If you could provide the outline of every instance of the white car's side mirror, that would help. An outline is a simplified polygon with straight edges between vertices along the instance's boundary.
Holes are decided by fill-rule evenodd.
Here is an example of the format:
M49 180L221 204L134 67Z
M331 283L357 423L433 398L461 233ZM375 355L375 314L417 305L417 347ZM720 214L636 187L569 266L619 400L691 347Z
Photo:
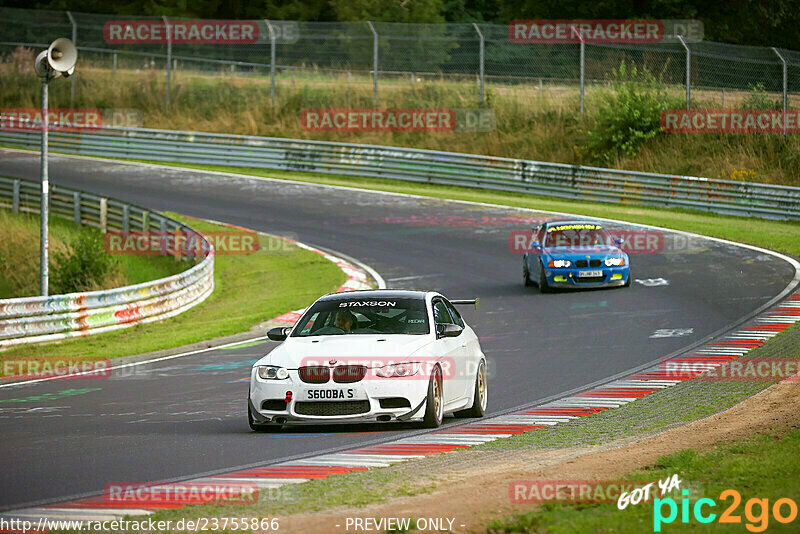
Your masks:
M437 324L437 338L448 337L458 337L463 332L463 328L455 324Z

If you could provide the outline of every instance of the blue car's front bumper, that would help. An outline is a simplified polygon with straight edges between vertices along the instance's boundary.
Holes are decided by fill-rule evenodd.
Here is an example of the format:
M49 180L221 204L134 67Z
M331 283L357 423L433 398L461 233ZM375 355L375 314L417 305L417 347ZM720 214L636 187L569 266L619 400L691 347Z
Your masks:
M555 288L611 287L627 285L630 270L627 266L611 267L603 266L594 268L545 268L545 275L548 285ZM603 275L589 277L581 276L581 272L585 273L591 271L601 271Z

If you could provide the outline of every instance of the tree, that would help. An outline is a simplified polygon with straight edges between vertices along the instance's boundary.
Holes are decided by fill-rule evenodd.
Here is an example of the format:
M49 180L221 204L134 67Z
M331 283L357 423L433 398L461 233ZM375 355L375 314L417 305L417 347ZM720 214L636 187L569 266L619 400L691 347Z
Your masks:
M415 23L440 23L445 21L442 15L442 0L329 0L338 21L364 21L369 20L374 21Z

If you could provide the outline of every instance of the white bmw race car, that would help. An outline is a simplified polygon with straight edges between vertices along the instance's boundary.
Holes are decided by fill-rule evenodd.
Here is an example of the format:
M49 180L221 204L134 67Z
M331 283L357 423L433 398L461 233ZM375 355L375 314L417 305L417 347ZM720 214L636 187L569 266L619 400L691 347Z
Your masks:
M440 426L444 414L454 412L456 416L481 417L485 414L487 399L486 361L475 332L466 324L453 304L477 304L477 300L451 302L439 293L401 290L369 290L330 294L322 297L306 310L294 327L279 327L268 331L269 339L284 342L254 364L251 372L248 411L249 426L254 430L266 430L290 423L340 423L406 421L422 421L427 428Z

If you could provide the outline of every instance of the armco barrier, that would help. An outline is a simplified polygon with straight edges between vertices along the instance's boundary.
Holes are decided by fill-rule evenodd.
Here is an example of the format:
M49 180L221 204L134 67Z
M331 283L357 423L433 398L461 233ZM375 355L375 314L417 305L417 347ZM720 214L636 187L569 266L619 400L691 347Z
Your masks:
M182 273L154 281L108 290L39 297L0 299L0 347L22 343L52 340L107 331L158 320L176 315L200 303L213 292L214 256L212 245L204 238L203 249L212 251ZM99 228L104 232L111 230L126 232L196 232L181 222L134 205L58 186L51 186L50 196L51 215L72 219L77 224L85 224ZM40 185L36 182L0 177L0 207L19 212L39 213ZM190 255L184 260L196 262Z
M275 138L149 129L105 127L91 132L51 132L50 145L52 151L86 155L311 172L377 177L419 182L531 193L564 198L615 203L631 203L665 207L682 207L733 215L781 219L800 219L800 188L686 176L677 176L457 153L407 148ZM37 149L40 143L40 134L32 129L20 131L0 131L0 144Z

